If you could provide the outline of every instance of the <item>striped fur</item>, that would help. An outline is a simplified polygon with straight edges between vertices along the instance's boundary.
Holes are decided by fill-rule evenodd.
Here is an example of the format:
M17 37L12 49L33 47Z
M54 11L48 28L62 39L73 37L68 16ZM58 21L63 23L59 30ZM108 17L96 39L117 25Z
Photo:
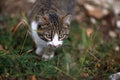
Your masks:
M70 26L69 28L71 21L71 15L72 13L66 11L72 7L68 4L73 4L73 1L75 0L37 0L33 6L34 7L30 9L32 10L28 13L28 18L29 22L31 25L30 34L32 37L36 45L36 54L41 55L42 55L42 58L46 59L44 60L51 59L54 55L54 51L55 49L53 48L61 46L63 42L63 40L67 38L69 34L69 30ZM65 8L62 6L65 5ZM67 2L67 4L63 4L65 3ZM60 4L61 2L61 6Z
M69 34L69 26L67 24L63 24L62 21L60 20L60 17L56 14L53 13L52 14L49 14L49 22L45 26L48 26L44 28L44 27L43 28L40 28L41 26L38 27L38 30L43 30L43 32L41 33L38 32L39 35L43 40L45 40L45 41L52 41L52 40L55 34L58 34L59 37L59 40L62 40L68 37L68 34ZM65 27L65 26L68 26L68 27ZM44 25L43 26L44 26Z

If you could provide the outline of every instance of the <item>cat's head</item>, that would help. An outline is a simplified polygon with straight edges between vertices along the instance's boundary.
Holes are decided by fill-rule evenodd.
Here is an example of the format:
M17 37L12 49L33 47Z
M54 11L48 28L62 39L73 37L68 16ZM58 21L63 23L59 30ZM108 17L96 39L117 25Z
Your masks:
M62 45L64 39L68 38L70 26L71 20L71 15L60 16L54 13L44 16L38 16L38 20L37 18L38 24L38 35L39 35L41 39L45 40L47 43L47 45L58 47Z

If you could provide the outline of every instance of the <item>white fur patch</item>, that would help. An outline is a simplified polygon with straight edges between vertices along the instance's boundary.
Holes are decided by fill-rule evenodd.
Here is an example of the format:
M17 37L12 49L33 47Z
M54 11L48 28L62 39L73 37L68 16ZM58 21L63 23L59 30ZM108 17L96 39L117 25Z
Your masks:
M36 25L38 25L34 20L31 24L31 32L33 33L30 33L37 46L40 46L38 45L42 46L46 46L48 44L38 36L37 30L38 26Z
M46 61L53 58L54 57L54 53L50 55L43 54L42 57L44 61Z
M40 39L36 31L37 31L37 24L34 20L31 24L31 30L32 34L31 32L32 38L33 38L35 42L39 42Z
M62 45L63 41L59 41L58 34L55 34L53 40L50 42L48 42L48 46L49 44L57 47L60 45Z
M42 48L39 46L38 46L35 52L37 55L42 55L42 53L41 53L43 48Z

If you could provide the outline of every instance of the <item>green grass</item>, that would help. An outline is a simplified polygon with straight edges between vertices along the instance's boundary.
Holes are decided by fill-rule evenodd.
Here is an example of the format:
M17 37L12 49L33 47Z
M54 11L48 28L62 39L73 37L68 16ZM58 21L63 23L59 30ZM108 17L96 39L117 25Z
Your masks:
M117 44L115 40L109 42L103 38L102 37L99 31L95 30L93 34L89 37L87 36L86 31L86 26L82 24L80 25L75 22L72 23L71 31L70 35L68 39L64 41L64 43L63 47L56 50L56 54L54 58L48 61L42 61L39 56L35 55L34 51L30 52L30 50L33 50L34 46L34 44L30 36L26 35L27 31L24 27L20 27L14 36L12 33L12 28L17 25L20 20L18 19L20 18L12 18L8 16L5 17L0 17L0 21L4 22L6 27L5 29L1 29L0 32L0 43L4 48L5 49L0 51L0 76L7 79L12 78L12 79L21 78L25 80L29 77L26 76L30 76L34 75L37 77L39 77L52 80L98 80L107 80L109 75L120 70L120 66L119 62L120 58L118 57L119 53L119 52L114 51L114 46Z

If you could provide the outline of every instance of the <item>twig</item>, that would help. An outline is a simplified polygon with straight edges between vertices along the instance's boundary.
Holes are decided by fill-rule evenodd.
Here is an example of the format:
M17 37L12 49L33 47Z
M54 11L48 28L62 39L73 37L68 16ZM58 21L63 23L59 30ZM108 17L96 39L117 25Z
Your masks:
M15 34L18 29L23 23L23 21L20 21L17 26L13 29L13 36Z
M25 43L28 35L28 31L25 36L25 38L23 42L22 47L19 54L21 54L23 50L24 46Z
M87 50L88 52L95 60L100 61L95 55L93 55L90 49L90 48Z

